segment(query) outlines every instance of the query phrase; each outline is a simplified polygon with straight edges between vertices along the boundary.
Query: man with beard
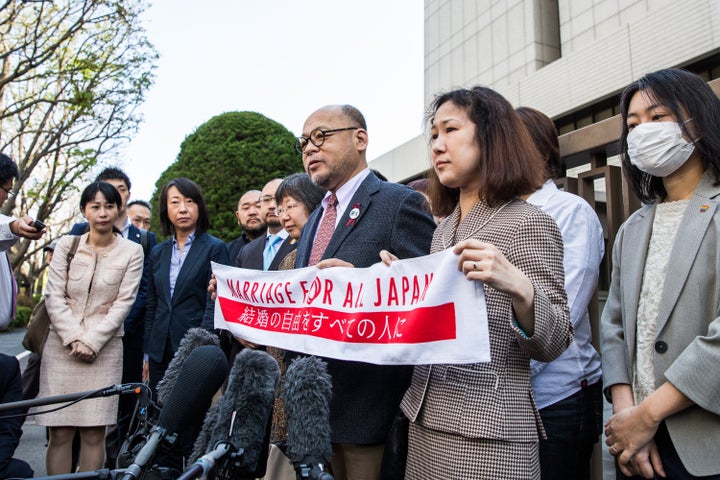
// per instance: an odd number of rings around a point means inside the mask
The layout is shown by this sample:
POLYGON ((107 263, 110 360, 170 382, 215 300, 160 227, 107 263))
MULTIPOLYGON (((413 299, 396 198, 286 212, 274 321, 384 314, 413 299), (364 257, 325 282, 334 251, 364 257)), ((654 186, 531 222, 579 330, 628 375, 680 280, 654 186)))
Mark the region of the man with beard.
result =
MULTIPOLYGON (((269 181, 260 192, 260 217, 267 227, 265 234, 256 238, 240 249, 235 262, 235 267, 259 270, 277 270, 283 258, 297 247, 297 243, 292 240, 284 229, 276 212, 277 204, 275 198, 275 193, 282 180, 277 178, 269 181)), ((256 348, 256 345, 239 338, 235 337, 237 341, 232 343, 229 356, 231 362, 242 347, 256 348)), ((225 335, 222 331, 220 335, 223 340, 223 349, 225 349, 225 335)), ((213 305, 208 308, 214 308, 214 300, 213 305)), ((208 324, 203 327, 209 328, 208 324)))
POLYGON ((241 268, 260 270, 277 270, 282 259, 296 247, 296 243, 291 241, 287 233, 283 228, 279 218, 276 213, 276 206, 275 193, 283 179, 273 179, 263 187, 260 197, 260 216, 267 226, 266 234, 255 239, 242 248, 238 253, 235 265, 241 268))
POLYGON ((257 190, 250 190, 242 195, 238 202, 238 208, 235 214, 239 224, 242 228, 242 232, 240 236, 227 244, 229 256, 229 260, 235 264, 240 250, 246 245, 266 232, 267 227, 260 215, 261 208, 260 203, 261 192, 257 190))

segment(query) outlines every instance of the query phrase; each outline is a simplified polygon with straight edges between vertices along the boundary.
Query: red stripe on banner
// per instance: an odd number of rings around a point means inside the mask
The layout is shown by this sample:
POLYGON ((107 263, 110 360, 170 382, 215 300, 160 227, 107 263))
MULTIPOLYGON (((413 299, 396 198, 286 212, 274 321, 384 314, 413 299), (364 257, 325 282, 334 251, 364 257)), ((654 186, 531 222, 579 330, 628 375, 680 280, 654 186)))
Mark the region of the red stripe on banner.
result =
POLYGON ((377 344, 413 344, 456 339, 456 317, 453 303, 429 307, 421 307, 408 311, 349 313, 320 308, 261 307, 220 297, 219 302, 224 317, 227 322, 240 324, 261 331, 304 334, 339 342, 377 344))

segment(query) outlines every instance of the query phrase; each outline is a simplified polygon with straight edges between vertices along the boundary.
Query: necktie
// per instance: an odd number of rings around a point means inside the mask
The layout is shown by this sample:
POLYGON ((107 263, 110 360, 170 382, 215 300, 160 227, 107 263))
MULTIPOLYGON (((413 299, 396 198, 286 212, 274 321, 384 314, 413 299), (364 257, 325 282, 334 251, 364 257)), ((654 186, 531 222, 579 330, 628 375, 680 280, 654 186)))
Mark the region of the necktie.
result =
POLYGON ((277 244, 283 239, 278 235, 272 234, 267 237, 267 243, 263 252, 263 270, 268 270, 275 256, 276 252, 277 244))
POLYGON ((312 248, 308 266, 316 265, 322 257, 329 243, 334 231, 337 215, 336 206, 338 202, 335 193, 332 192, 328 200, 328 205, 317 231, 315 241, 312 248))
POLYGON ((7 252, 5 252, 6 259, 9 270, 9 277, 11 281, 12 296, 11 305, 11 311, 10 322, 14 319, 16 315, 17 291, 17 284, 15 280, 14 274, 10 260, 10 258, 7 252))

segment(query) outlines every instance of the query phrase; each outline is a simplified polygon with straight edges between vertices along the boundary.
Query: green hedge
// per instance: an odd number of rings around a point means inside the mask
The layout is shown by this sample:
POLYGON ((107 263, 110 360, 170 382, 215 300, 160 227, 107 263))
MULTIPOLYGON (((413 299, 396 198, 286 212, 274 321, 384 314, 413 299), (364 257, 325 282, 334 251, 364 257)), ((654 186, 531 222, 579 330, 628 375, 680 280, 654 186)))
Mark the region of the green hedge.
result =
POLYGON ((26 327, 29 321, 32 310, 32 308, 18 304, 15 318, 10 324, 8 330, 12 330, 15 328, 26 327))

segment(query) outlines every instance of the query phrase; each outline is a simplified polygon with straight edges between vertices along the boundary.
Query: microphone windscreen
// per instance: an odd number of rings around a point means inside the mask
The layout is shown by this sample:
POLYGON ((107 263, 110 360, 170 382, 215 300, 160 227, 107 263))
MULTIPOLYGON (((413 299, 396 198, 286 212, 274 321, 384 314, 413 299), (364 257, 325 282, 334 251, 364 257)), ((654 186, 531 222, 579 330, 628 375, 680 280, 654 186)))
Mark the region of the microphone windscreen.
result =
POLYGON ((176 381, 183 364, 193 350, 199 346, 204 345, 219 345, 219 340, 216 335, 203 328, 191 328, 186 333, 180 343, 162 379, 158 383, 156 388, 157 394, 157 400, 159 404, 163 405, 167 402, 167 397, 172 389, 176 381))
POLYGON ((177 379, 159 415, 158 426, 165 428, 170 434, 182 432, 184 426, 192 419, 202 418, 208 409, 214 395, 222 385, 227 375, 228 367, 225 355, 217 345, 204 345, 196 348, 188 355, 179 372, 177 379))
POLYGON ((329 406, 332 394, 331 379, 327 371, 327 365, 317 357, 301 357, 294 360, 288 367, 285 375, 283 396, 285 405, 286 423, 288 436, 287 441, 287 455, 294 464, 301 463, 305 457, 314 457, 329 460, 332 454, 331 435, 329 417, 329 406))
POLYGON ((218 441, 229 441, 234 447, 245 449, 235 472, 235 476, 243 476, 262 477, 265 473, 269 444, 269 436, 276 389, 280 375, 280 370, 276 360, 264 351, 248 349, 244 349, 236 357, 230 373, 227 387, 219 407, 217 417, 211 436, 210 446, 214 446, 218 441), (231 422, 235 411, 235 423, 231 422))

